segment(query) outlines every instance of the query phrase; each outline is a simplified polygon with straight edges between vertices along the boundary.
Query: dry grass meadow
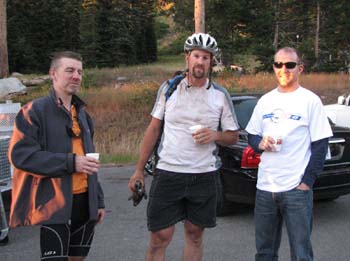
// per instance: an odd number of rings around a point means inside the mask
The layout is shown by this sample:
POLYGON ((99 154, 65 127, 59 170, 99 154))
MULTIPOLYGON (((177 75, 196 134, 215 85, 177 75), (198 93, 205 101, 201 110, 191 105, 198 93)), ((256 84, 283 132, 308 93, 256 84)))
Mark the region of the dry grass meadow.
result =
MULTIPOLYGON (((145 129, 150 120, 150 113, 159 87, 161 83, 172 76, 175 71, 183 69, 184 65, 182 57, 169 58, 163 58, 155 64, 105 69, 89 69, 84 71, 84 86, 80 94, 88 105, 87 109, 94 120, 95 126, 95 136, 96 150, 102 153, 102 162, 107 163, 115 163, 119 164, 132 163, 137 160, 138 149, 145 129)), ((313 91, 320 96, 325 104, 335 103, 340 94, 350 93, 350 76, 343 74, 303 74, 300 83, 305 87, 313 91)), ((273 74, 263 73, 252 75, 243 75, 239 76, 229 71, 225 71, 219 75, 214 76, 214 81, 224 86, 232 93, 246 93, 255 92, 264 93, 272 89, 277 85, 273 74)), ((24 98, 28 100, 39 94, 34 94, 24 98)), ((39 95, 44 95, 41 90, 39 95)))

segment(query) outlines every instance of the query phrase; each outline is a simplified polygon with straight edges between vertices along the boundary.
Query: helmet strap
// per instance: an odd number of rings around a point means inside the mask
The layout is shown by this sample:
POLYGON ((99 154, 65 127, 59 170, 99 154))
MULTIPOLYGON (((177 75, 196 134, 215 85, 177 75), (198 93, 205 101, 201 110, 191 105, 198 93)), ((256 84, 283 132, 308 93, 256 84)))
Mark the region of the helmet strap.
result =
POLYGON ((213 59, 213 55, 211 55, 211 60, 208 72, 208 80, 209 78, 207 89, 206 87, 207 91, 211 86, 212 79, 212 75, 213 59))

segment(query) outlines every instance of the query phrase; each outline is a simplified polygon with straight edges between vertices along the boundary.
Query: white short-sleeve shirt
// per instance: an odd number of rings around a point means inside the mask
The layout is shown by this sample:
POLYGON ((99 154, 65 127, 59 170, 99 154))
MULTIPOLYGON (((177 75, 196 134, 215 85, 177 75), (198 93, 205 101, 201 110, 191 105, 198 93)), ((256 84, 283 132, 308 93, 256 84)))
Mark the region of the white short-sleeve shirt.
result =
POLYGON ((189 128, 194 125, 200 124, 213 130, 218 130, 220 125, 221 131, 231 130, 233 131, 238 129, 238 125, 229 94, 223 87, 219 87, 213 84, 207 89, 208 83, 201 87, 188 87, 187 79, 185 78, 178 84, 177 88, 165 103, 165 93, 168 86, 165 82, 158 91, 158 96, 151 114, 154 117, 161 120, 165 119, 164 124, 164 129, 160 145, 158 151, 160 157, 157 167, 165 170, 182 173, 202 173, 216 170, 222 165, 218 155, 217 145, 213 142, 206 144, 199 144, 195 143, 189 128))
POLYGON ((258 189, 273 192, 281 192, 291 190, 299 185, 303 176, 311 155, 311 142, 312 142, 332 136, 332 131, 321 101, 318 96, 301 86, 293 92, 287 93, 282 93, 275 89, 261 97, 256 106, 249 122, 246 128, 247 132, 254 135, 264 136, 281 137, 282 141, 281 151, 275 152, 263 152, 261 156, 261 161, 259 165, 257 187, 258 189))

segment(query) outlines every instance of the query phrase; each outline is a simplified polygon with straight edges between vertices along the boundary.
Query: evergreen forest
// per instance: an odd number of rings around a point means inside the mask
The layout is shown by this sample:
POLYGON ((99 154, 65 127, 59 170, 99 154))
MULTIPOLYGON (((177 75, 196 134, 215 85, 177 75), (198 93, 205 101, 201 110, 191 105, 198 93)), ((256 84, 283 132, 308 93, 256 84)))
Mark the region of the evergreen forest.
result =
MULTIPOLYGON (((177 54, 182 52, 183 43, 187 36, 194 32, 194 0, 26 0, 7 0, 7 36, 10 71, 17 71, 22 73, 43 72, 47 71, 50 54, 55 51, 67 49, 80 52, 84 58, 84 66, 92 68, 112 67, 155 62, 159 54, 177 54), (168 39, 165 47, 158 44, 165 39, 168 39), (169 20, 173 25, 169 26, 169 20)), ((205 23, 206 31, 216 38, 219 44, 223 63, 232 63, 243 55, 252 56, 258 63, 256 70, 269 71, 275 50, 283 46, 297 47, 303 55, 303 59, 310 71, 334 72, 341 71, 349 71, 350 57, 350 2, 346 0, 329 1, 323 0, 205 0, 205 23)))

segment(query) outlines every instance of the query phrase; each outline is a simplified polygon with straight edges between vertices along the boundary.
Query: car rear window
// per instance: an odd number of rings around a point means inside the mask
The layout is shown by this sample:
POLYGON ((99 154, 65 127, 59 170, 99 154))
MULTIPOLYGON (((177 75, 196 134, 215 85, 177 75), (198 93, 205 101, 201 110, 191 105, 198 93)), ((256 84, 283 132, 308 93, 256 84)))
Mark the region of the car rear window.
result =
POLYGON ((257 97, 249 96, 244 96, 240 97, 232 97, 234 108, 237 118, 239 124, 241 129, 245 129, 249 121, 254 109, 256 104, 257 104, 258 99, 257 97))

